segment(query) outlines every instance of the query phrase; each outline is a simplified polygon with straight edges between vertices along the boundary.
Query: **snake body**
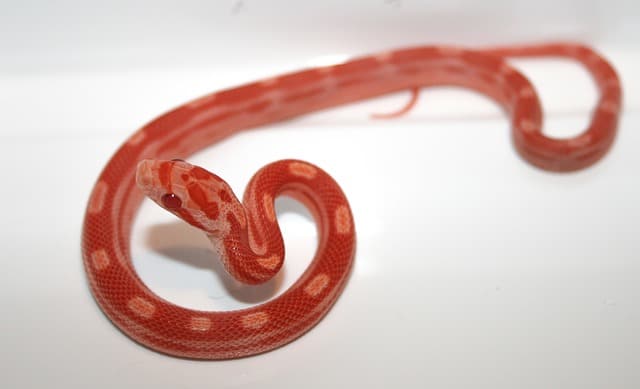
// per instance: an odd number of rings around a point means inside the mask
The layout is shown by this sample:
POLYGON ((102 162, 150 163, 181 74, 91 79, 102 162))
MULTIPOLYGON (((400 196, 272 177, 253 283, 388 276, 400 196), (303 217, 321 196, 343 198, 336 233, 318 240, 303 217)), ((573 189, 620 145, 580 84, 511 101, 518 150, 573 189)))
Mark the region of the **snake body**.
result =
POLYGON ((173 158, 187 156, 241 130, 283 120, 311 112, 397 91, 435 85, 456 85, 479 91, 501 104, 510 117, 514 144, 520 155, 535 166, 551 171, 571 171, 590 166, 605 154, 614 141, 621 104, 621 86, 615 70, 605 59, 586 46, 564 43, 471 50, 456 47, 430 46, 391 51, 355 59, 341 64, 304 70, 210 94, 183 105, 155 119, 133 134, 115 153, 99 176, 88 202, 82 236, 82 253, 91 291, 102 310, 115 325, 136 341, 157 351, 176 356, 201 359, 227 359, 253 355, 274 349, 296 339, 318 323, 337 299, 345 284, 352 266, 355 249, 355 225, 348 201, 337 183, 320 168, 304 161, 284 160, 265 166, 252 178, 241 203, 221 178, 201 168, 173 158), (135 272, 130 255, 130 236, 132 221, 144 195, 207 234, 211 239, 229 273, 240 281, 251 284, 263 282, 274 276, 282 266, 284 247, 274 210, 274 198, 284 194, 300 200, 310 209, 318 226, 319 244, 311 265, 294 285, 277 298, 250 308, 236 311, 206 312, 184 308, 163 300, 146 287, 135 272), (506 62, 506 57, 567 57, 581 62, 592 75, 599 90, 599 98, 588 128, 578 136, 567 139, 553 139, 542 134, 542 109, 535 89, 523 75, 506 62))

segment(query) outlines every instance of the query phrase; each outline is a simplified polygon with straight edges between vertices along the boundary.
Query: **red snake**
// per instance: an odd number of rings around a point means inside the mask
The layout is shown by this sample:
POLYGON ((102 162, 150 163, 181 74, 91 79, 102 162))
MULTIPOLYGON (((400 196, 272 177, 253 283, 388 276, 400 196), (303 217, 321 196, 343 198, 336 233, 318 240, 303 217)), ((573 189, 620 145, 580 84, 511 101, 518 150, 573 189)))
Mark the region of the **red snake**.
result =
POLYGON ((225 359, 247 356, 271 350, 298 338, 321 320, 341 293, 352 266, 355 248, 354 221, 347 199, 335 181, 321 169, 306 162, 293 160, 278 161, 263 168, 251 179, 241 204, 223 179, 203 169, 172 158, 189 155, 223 138, 245 129, 283 120, 314 111, 406 89, 414 90, 414 98, 405 111, 413 104, 419 87, 438 85, 456 85, 476 90, 499 102, 510 116, 515 148, 525 160, 543 169, 555 171, 571 171, 590 166, 605 154, 614 140, 621 103, 621 86, 615 71, 607 61, 588 47, 574 44, 546 44, 478 50, 433 46, 404 49, 355 59, 345 63, 296 72, 207 95, 177 108, 153 120, 130 137, 112 157, 100 175, 89 199, 82 236, 82 251, 89 284, 97 303, 112 322, 131 338, 152 349, 175 356, 203 359, 225 359), (278 272, 283 263, 284 247, 274 210, 274 199, 280 195, 289 195, 303 202, 313 214, 318 227, 318 247, 311 265, 293 285, 277 298, 251 308, 233 311, 209 312, 187 309, 163 300, 146 287, 137 275, 130 257, 130 235, 133 218, 143 198, 143 193, 163 207, 208 234, 230 274, 242 282, 254 284, 266 281, 278 272), (582 63, 592 75, 599 90, 599 98, 588 129, 571 139, 554 139, 543 135, 541 105, 533 87, 525 77, 505 61, 506 57, 567 57, 582 63))

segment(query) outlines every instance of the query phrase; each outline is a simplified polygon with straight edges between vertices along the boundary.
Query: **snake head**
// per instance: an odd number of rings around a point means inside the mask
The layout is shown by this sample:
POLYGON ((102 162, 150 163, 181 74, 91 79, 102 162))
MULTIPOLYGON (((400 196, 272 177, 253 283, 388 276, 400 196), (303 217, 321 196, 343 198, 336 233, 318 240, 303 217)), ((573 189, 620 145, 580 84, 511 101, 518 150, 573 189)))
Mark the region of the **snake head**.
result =
POLYGON ((144 194, 160 206, 194 226, 213 236, 223 236, 229 232, 234 222, 244 228, 246 221, 243 207, 227 183, 216 175, 200 167, 181 160, 143 160, 137 165, 136 178, 137 184, 144 194))

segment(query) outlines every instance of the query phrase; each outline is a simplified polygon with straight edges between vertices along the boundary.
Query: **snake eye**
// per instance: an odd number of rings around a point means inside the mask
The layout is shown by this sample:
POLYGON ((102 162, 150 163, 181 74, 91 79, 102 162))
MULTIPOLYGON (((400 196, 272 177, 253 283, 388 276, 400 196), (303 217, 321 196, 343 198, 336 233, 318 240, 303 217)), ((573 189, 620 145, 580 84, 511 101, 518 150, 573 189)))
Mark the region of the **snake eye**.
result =
POLYGON ((173 162, 185 162, 183 159, 175 158, 170 160, 173 162))
POLYGON ((162 203, 167 209, 176 210, 174 209, 179 209, 182 205, 182 201, 178 196, 173 193, 165 193, 161 198, 162 203))

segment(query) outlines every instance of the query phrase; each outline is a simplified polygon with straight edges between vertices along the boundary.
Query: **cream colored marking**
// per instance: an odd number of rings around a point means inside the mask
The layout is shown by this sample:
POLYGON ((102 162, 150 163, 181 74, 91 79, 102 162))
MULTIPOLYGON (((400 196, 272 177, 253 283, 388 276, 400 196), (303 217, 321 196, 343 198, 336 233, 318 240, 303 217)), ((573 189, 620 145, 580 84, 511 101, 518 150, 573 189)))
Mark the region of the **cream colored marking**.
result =
POLYGON ((88 213, 95 214, 101 212, 104 206, 105 201, 108 188, 108 185, 103 181, 99 181, 96 185, 90 200, 88 208, 88 213))
POLYGON ((535 92, 531 86, 525 86, 519 90, 519 96, 523 98, 527 98, 535 96, 535 92))
POLYGON ((267 257, 258 258, 256 261, 263 267, 267 269, 272 270, 276 268, 280 263, 280 258, 278 255, 274 254, 273 256, 267 257))
POLYGON ((603 111, 604 112, 612 114, 616 114, 618 112, 619 108, 618 104, 612 101, 605 101, 600 105, 599 110, 603 111))
POLYGON ((243 326, 248 329, 258 329, 264 326, 269 320, 269 315, 265 312, 257 312, 255 313, 248 314, 242 317, 241 321, 243 326))
POLYGON ((201 317, 195 316, 191 318, 190 323, 190 328, 195 331, 203 332, 208 331, 211 327, 211 321, 210 319, 206 317, 201 317))
POLYGON ((348 207, 344 205, 340 205, 336 210, 335 215, 335 224, 337 232, 341 234, 345 234, 350 232, 352 227, 351 219, 348 207))
POLYGON ((520 129, 525 132, 534 132, 538 129, 537 128, 534 122, 528 119, 522 119, 520 122, 520 129))
POLYGON ((307 294, 312 297, 315 297, 321 293, 325 289, 328 284, 330 279, 328 275, 323 273, 316 276, 305 286, 304 291, 307 294))
POLYGON ((502 62, 500 66, 500 72, 504 75, 510 75, 514 73, 514 68, 505 62, 502 62))
POLYGON ((138 131, 131 136, 127 142, 128 145, 134 146, 140 144, 146 137, 146 133, 143 131, 138 131))
POLYGON ((393 56, 393 52, 391 51, 388 51, 377 54, 374 58, 378 61, 378 62, 383 63, 390 61, 393 56))
POLYGON ((591 134, 584 134, 568 140, 567 144, 571 147, 579 148, 584 146, 590 143, 592 138, 591 134))
POLYGON ((276 220, 275 208, 274 206, 273 197, 268 193, 264 193, 263 198, 263 208, 267 217, 268 221, 275 222, 276 220))
POLYGON ((323 66, 319 67, 316 69, 318 73, 323 74, 323 75, 332 73, 335 67, 336 66, 330 65, 332 66, 323 66))
POLYGON ((186 104, 187 107, 194 109, 198 108, 204 105, 214 101, 217 97, 217 93, 213 93, 208 95, 207 95, 196 99, 186 104))
POLYGON ((293 162, 289 164, 289 170, 293 175, 303 177, 309 179, 311 179, 315 177, 317 173, 317 169, 314 167, 308 164, 300 162, 293 162))
POLYGON ((128 305, 127 303, 129 309, 138 315, 144 318, 148 319, 152 317, 156 309, 156 308, 152 303, 141 297, 137 296, 129 300, 128 305))
POLYGON ((98 249, 91 254, 92 262, 95 269, 99 271, 103 270, 108 267, 111 261, 108 255, 104 249, 98 249))
POLYGON ((260 81, 260 83, 261 85, 267 87, 274 85, 278 82, 278 77, 271 77, 260 81))

